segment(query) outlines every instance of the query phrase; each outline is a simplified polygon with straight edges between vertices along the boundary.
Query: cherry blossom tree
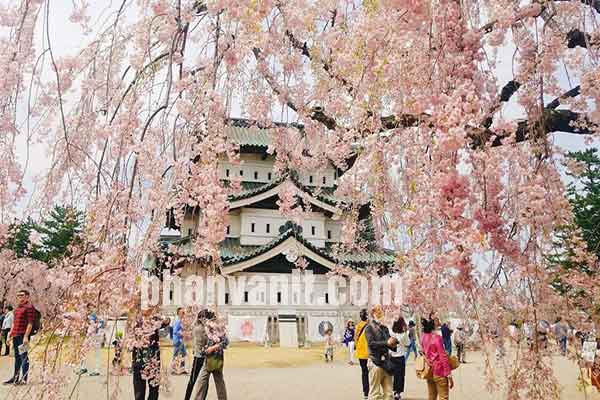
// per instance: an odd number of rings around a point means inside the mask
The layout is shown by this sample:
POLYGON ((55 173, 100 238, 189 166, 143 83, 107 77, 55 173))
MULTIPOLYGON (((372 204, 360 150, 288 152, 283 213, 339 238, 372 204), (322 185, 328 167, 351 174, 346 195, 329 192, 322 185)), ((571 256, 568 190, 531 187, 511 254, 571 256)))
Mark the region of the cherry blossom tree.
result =
MULTIPOLYGON (((394 269, 406 276, 410 305, 427 313, 432 309, 443 311, 449 294, 460 293, 474 318, 480 320, 482 340, 488 340, 486 327, 497 315, 535 322, 555 313, 593 316, 600 297, 597 282, 574 271, 554 271, 546 262, 556 228, 573 220, 559 167, 562 151, 553 143, 557 134, 597 138, 600 116, 595 105, 600 97, 598 57, 600 2, 596 0, 429 0, 292 0, 288 1, 190 0, 124 0, 105 6, 82 0, 73 1, 70 21, 51 19, 54 3, 47 0, 3 1, 0 10, 1 103, 0 219, 6 225, 26 195, 24 176, 31 161, 20 155, 27 146, 46 146, 50 167, 40 176, 32 207, 46 207, 57 202, 82 205, 87 214, 82 251, 61 262, 70 287, 61 304, 68 311, 92 303, 113 316, 138 307, 140 267, 146 254, 156 251, 166 209, 188 206, 202 209, 194 254, 218 260, 218 244, 225 236, 229 194, 237 188, 221 184, 216 167, 220 159, 237 160, 236 145, 225 135, 228 118, 242 116, 272 130, 277 170, 311 171, 332 163, 345 171, 336 194, 354 205, 345 215, 344 246, 351 252, 355 247, 359 207, 370 201, 376 239, 392 243, 398 258, 394 269), (56 24, 70 24, 82 34, 81 47, 63 50, 49 31, 56 24), (588 304, 575 304, 549 286, 557 273, 573 287, 589 292, 588 304)), ((487 363, 486 376, 491 389, 498 389, 504 377, 506 398, 556 398, 559 392, 548 355, 536 345, 500 376, 487 363)), ((49 363, 40 373, 48 389, 60 381, 49 363)), ((294 197, 283 193, 279 206, 290 211, 294 197)))

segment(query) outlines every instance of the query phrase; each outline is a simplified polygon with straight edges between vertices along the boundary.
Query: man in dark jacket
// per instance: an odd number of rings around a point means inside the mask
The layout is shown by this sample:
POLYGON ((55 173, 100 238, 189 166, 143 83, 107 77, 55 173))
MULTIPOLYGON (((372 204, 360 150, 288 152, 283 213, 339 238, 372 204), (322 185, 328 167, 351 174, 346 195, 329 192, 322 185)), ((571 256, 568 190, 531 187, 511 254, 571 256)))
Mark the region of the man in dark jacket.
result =
POLYGON ((370 383, 369 400, 391 400, 393 387, 392 366, 389 357, 389 349, 395 350, 398 343, 396 339, 390 336, 388 328, 383 324, 384 316, 384 311, 381 305, 374 305, 371 310, 371 319, 365 330, 369 353, 369 359, 374 365, 370 372, 370 383))
POLYGON ((146 400, 146 393, 148 393, 147 400, 158 400, 159 396, 159 385, 161 364, 160 362, 159 329, 168 326, 169 321, 153 314, 152 309, 146 309, 138 316, 134 330, 135 343, 132 349, 132 365, 134 392, 134 400, 146 400))

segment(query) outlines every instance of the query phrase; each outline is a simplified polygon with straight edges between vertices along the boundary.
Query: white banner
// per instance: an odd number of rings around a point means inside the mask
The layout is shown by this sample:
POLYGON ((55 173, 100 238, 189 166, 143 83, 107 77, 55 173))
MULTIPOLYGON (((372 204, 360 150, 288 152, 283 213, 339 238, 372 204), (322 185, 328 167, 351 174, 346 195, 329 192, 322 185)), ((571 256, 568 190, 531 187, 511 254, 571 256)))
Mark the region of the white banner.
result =
POLYGON ((231 341, 247 341, 256 343, 260 343, 264 342, 266 337, 267 317, 265 316, 236 316, 228 315, 228 333, 231 341))

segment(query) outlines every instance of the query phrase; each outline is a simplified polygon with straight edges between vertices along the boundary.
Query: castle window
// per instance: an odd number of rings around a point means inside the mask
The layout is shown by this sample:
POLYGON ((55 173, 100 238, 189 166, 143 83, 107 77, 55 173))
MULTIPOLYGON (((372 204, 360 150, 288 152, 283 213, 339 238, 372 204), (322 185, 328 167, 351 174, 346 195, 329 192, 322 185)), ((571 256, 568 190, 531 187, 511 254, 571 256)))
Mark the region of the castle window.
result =
POLYGON ((281 304, 282 300, 282 294, 281 292, 277 292, 277 303, 280 304, 281 304))
POLYGON ((266 226, 266 233, 270 233, 270 224, 267 223, 266 226))
POLYGON ((329 294, 327 293, 325 293, 325 303, 328 304, 329 304, 329 294))
POLYGON ((227 228, 227 232, 226 232, 228 236, 230 233, 231 229, 229 228, 231 228, 228 224, 227 228))
POLYGON ((245 175, 244 174, 244 173, 243 169, 240 169, 239 174, 241 176, 245 175))
POLYGON ((269 181, 273 180, 272 179, 272 174, 270 171, 267 175, 268 182, 269 181))
POLYGON ((244 302, 247 303, 248 303, 249 299, 249 293, 250 292, 246 291, 244 293, 244 302))
POLYGON ((332 238, 332 235, 331 230, 328 230, 327 233, 327 238, 330 239, 332 238))
POLYGON ((316 228, 317 227, 313 226, 311 228, 311 233, 313 236, 316 235, 316 228))
POLYGON ((256 170, 254 173, 254 179, 257 180, 258 178, 258 173, 256 170))
POLYGON ((225 173, 227 178, 228 177, 230 176, 230 170, 228 169, 226 169, 225 173))
POLYGON ((313 182, 313 177, 311 174, 309 177, 309 183, 312 184, 313 182))
POLYGON ((325 184, 326 184, 326 180, 327 180, 325 176, 322 178, 322 183, 325 184))
POLYGON ((191 236, 192 234, 192 229, 190 228, 188 228, 188 236, 191 236))
POLYGON ((254 233, 255 231, 255 223, 251 223, 251 232, 254 233))
POLYGON ((225 293, 225 304, 229 304, 229 293, 225 293))

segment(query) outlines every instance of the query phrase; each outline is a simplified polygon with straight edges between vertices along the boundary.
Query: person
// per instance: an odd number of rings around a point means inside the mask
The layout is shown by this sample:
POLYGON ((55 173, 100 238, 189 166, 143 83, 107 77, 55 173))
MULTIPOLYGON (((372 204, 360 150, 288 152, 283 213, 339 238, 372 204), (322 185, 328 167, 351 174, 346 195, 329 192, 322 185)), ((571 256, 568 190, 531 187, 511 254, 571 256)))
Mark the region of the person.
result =
MULTIPOLYGON (((2 306, 0 306, 0 331, 2 326, 7 310, 2 306)), ((0 354, 2 349, 1 345, 3 344, 2 339, 0 336, 0 354)))
POLYGON ((598 392, 600 392, 600 337, 596 337, 596 351, 593 362, 591 364, 589 371, 590 380, 591 384, 595 387, 598 392))
POLYGON ((370 371, 370 381, 369 400, 391 400, 393 388, 393 377, 392 379, 393 368, 391 363, 389 350, 393 350, 397 351, 397 346, 398 342, 396 338, 390 336, 389 329, 383 324, 385 314, 382 305, 374 305, 371 311, 371 319, 365 329, 369 353, 369 359, 374 365, 370 371))
POLYGON ((205 323, 210 315, 209 310, 203 309, 198 313, 196 321, 192 330, 193 338, 193 348, 194 358, 191 372, 185 395, 184 400, 190 400, 192 395, 195 384, 205 361, 205 355, 203 351, 207 344, 208 340, 206 333, 205 323))
POLYGON ((567 352, 567 347, 568 333, 569 329, 567 325, 563 322, 561 317, 558 317, 555 323, 554 328, 554 334, 561 353, 565 357, 567 352))
POLYGON ((410 345, 410 339, 409 339, 407 326, 404 318, 400 317, 393 322, 391 336, 395 338, 398 342, 396 351, 390 349, 390 355, 393 367, 393 395, 394 400, 400 400, 404 392, 406 363, 405 362, 405 356, 410 345))
POLYGON ((435 328, 435 322, 431 319, 423 319, 423 334, 421 338, 421 348, 424 356, 432 368, 432 378, 427 380, 428 391, 429 395, 429 400, 449 400, 449 390, 453 388, 454 383, 452 377, 448 354, 445 350, 443 344, 443 340, 441 336, 434 332, 435 328))
POLYGON ((5 347, 5 351, 6 352, 2 353, 2 346, 0 346, 0 353, 5 356, 8 356, 10 351, 10 342, 9 333, 12 327, 14 318, 13 308, 10 304, 6 307, 7 311, 5 315, 2 323, 1 330, 2 341, 5 347))
POLYGON ((417 348, 416 331, 416 325, 414 321, 410 320, 408 324, 408 335, 410 342, 405 357, 405 362, 409 362, 408 361, 411 351, 414 352, 415 358, 419 357, 418 356, 417 348))
POLYGON ((453 334, 453 340, 457 350, 457 358, 460 363, 466 363, 465 356, 465 352, 466 334, 464 330, 462 325, 459 325, 456 330, 453 334))
POLYGON ((29 301, 30 295, 27 290, 19 290, 17 293, 17 308, 14 313, 14 318, 12 327, 9 333, 9 337, 12 338, 13 348, 15 359, 13 377, 3 383, 5 384, 13 384, 18 385, 27 383, 29 367, 28 352, 29 342, 31 337, 36 316, 36 311, 29 301))
POLYGON ((364 331, 368 323, 368 313, 366 309, 362 309, 360 312, 360 320, 355 329, 356 357, 358 359, 361 370, 361 378, 363 394, 363 399, 367 399, 369 394, 369 380, 368 357, 369 359, 368 346, 364 332, 364 331))
POLYGON ((335 339, 333 338, 332 331, 331 327, 329 327, 324 331, 325 343, 324 352, 326 364, 328 362, 332 362, 334 361, 335 339))
POLYGON ((354 340, 355 332, 354 321, 351 319, 347 321, 346 328, 344 332, 343 343, 347 349, 348 353, 348 365, 354 365, 354 352, 355 344, 354 340))
POLYGON ((146 400, 146 392, 148 392, 147 400, 157 400, 159 396, 159 383, 161 363, 160 361, 159 330, 161 327, 166 326, 169 322, 157 316, 153 316, 152 309, 144 309, 136 320, 133 334, 135 339, 132 348, 132 364, 134 395, 134 400, 146 400))
POLYGON ((177 316, 174 322, 173 327, 172 339, 174 348, 173 353, 173 374, 186 374, 185 366, 185 362, 187 355, 184 339, 183 341, 183 320, 185 313, 183 308, 179 307, 177 310, 177 316))
POLYGON ((204 351, 205 357, 205 361, 200 373, 199 380, 199 387, 194 397, 195 400, 205 400, 207 396, 210 375, 212 374, 215 385, 218 400, 227 400, 227 395, 223 372, 224 356, 224 351, 227 347, 229 343, 225 330, 224 324, 219 321, 214 313, 210 311, 205 326, 205 330, 207 337, 207 343, 204 351))
POLYGON ((518 323, 516 320, 512 320, 508 327, 509 337, 510 340, 514 347, 515 346, 519 346, 521 339, 521 334, 518 323))
POLYGON ((441 325, 441 333, 443 341, 445 351, 450 355, 452 354, 452 339, 451 341, 452 333, 453 331, 450 329, 449 324, 446 322, 441 325))
POLYGON ((118 331, 115 336, 115 340, 113 340, 112 345, 114 349, 113 359, 111 363, 114 371, 118 374, 122 374, 123 370, 123 365, 122 354, 123 346, 122 339, 123 339, 121 331, 118 331))
MULTIPOLYGON (((101 329, 101 321, 99 321, 95 313, 91 313, 88 319, 88 327, 86 335, 86 341, 89 346, 91 352, 94 359, 94 367, 89 375, 92 376, 100 376, 100 350, 102 342, 103 331, 101 329)), ((84 374, 88 372, 85 360, 82 360, 81 367, 78 374, 84 374)))

